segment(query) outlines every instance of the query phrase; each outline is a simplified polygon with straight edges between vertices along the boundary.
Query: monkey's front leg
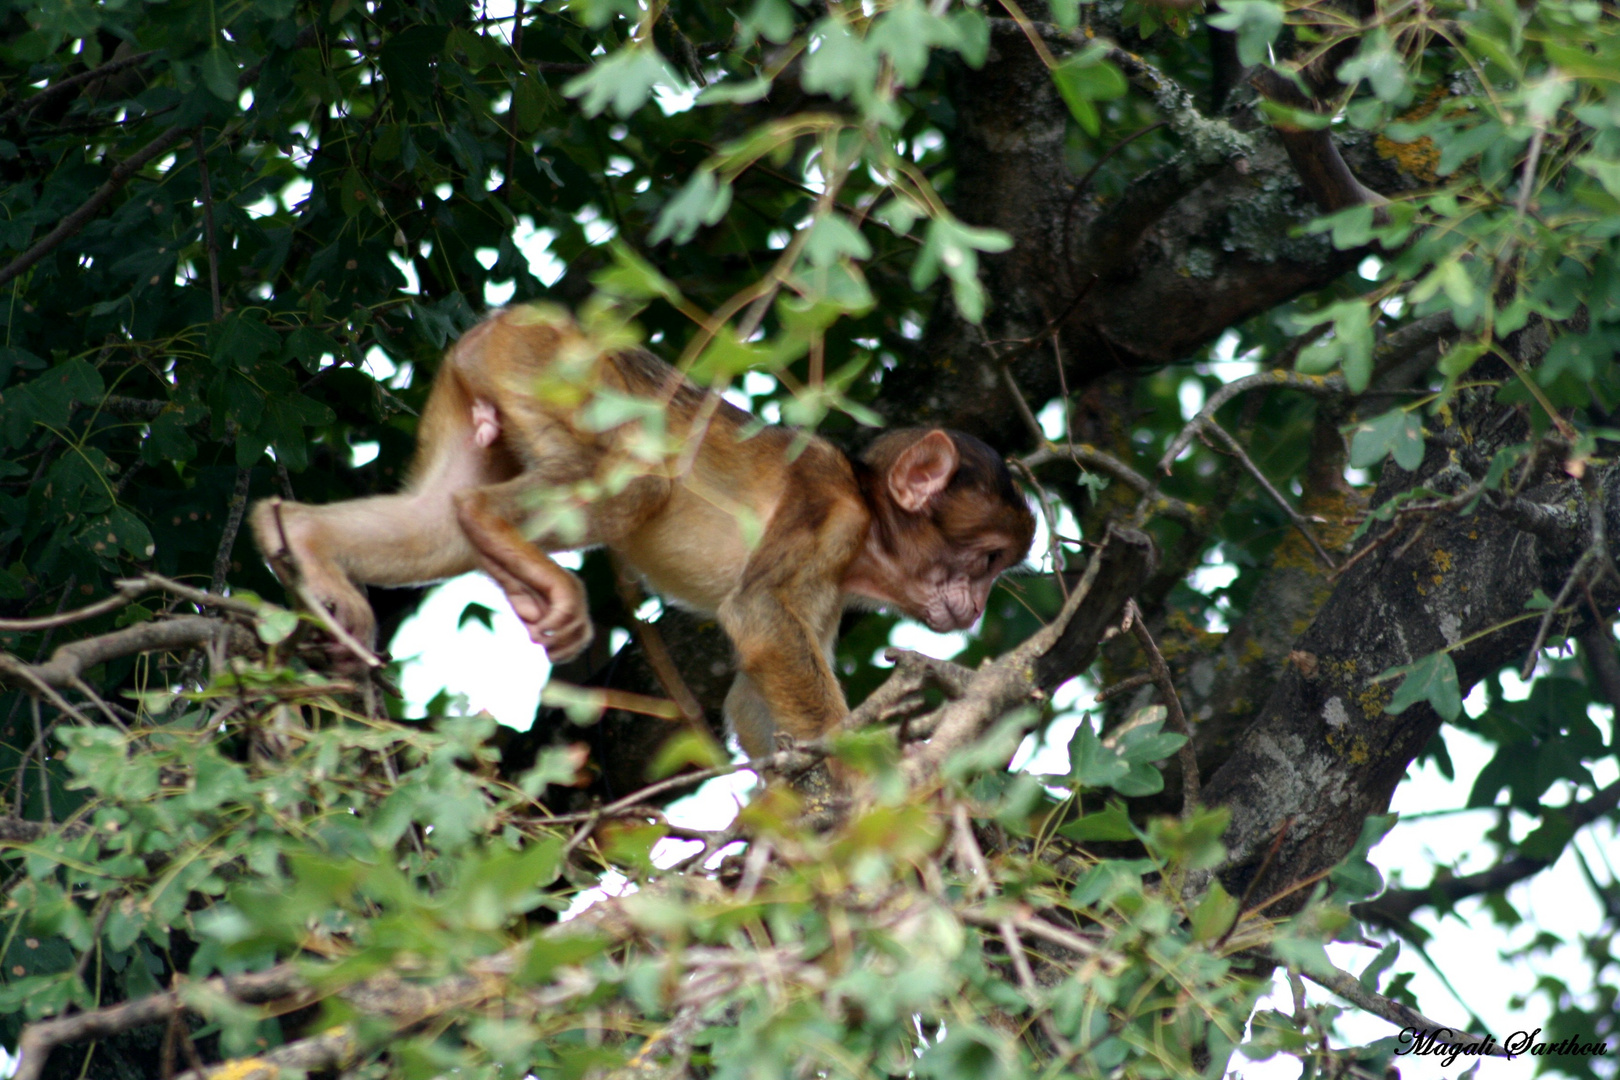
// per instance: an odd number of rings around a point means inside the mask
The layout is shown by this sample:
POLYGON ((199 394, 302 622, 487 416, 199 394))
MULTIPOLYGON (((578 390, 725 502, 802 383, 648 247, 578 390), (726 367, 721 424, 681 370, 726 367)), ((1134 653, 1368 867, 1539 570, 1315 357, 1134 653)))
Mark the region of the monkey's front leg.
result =
POLYGON ((513 523, 511 510, 517 496, 533 484, 532 478, 521 477, 508 483, 464 491, 455 496, 456 512, 462 530, 477 552, 479 564, 506 593, 514 611, 534 642, 543 646, 553 664, 570 660, 584 650, 593 637, 585 591, 579 579, 527 540, 513 523))

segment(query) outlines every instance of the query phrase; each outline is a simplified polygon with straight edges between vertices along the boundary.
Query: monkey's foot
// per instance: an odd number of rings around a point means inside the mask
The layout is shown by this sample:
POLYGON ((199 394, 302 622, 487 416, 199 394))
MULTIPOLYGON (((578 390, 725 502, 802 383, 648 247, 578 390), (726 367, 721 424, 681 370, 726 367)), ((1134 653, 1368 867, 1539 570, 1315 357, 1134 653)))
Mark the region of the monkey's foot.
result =
POLYGON ((573 574, 553 564, 528 563, 519 568, 509 568, 486 561, 484 568, 505 591, 514 613, 523 624, 533 642, 545 648, 552 663, 569 661, 583 651, 594 636, 583 586, 573 574), (523 577, 513 573, 513 569, 522 569, 523 577))

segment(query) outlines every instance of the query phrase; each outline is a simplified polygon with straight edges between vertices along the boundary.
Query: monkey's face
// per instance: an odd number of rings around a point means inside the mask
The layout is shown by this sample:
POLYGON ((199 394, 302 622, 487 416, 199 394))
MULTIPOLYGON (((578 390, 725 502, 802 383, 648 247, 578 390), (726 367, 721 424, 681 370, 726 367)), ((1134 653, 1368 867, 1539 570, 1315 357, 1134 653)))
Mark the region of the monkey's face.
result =
POLYGON ((1026 552, 1014 538, 991 533, 978 536, 972 544, 959 546, 943 542, 935 558, 917 576, 903 609, 939 633, 970 629, 983 615, 991 587, 1002 572, 1023 558, 1026 552))

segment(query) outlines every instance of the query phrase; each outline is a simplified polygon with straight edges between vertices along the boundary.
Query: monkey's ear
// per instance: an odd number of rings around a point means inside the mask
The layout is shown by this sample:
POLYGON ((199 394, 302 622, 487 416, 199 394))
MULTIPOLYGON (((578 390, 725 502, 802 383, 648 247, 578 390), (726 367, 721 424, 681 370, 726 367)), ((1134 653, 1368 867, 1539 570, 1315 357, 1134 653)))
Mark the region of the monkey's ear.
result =
POLYGON ((899 455, 891 466, 887 479, 890 494, 900 508, 909 513, 918 513, 924 510, 935 496, 944 490, 958 467, 959 457, 955 443, 944 430, 934 429, 925 434, 899 455))

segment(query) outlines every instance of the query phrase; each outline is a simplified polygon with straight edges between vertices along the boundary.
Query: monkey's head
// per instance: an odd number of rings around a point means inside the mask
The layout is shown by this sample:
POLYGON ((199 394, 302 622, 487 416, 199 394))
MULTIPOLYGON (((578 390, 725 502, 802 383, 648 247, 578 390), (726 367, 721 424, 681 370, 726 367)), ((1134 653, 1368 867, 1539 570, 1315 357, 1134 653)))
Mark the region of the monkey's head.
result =
POLYGON ((863 555, 845 590, 888 603, 939 632, 967 629, 979 620, 996 577, 1028 556, 1035 529, 1035 516, 1019 492, 1003 460, 990 446, 969 435, 943 429, 902 429, 883 434, 862 453, 862 485, 874 518, 863 555))

